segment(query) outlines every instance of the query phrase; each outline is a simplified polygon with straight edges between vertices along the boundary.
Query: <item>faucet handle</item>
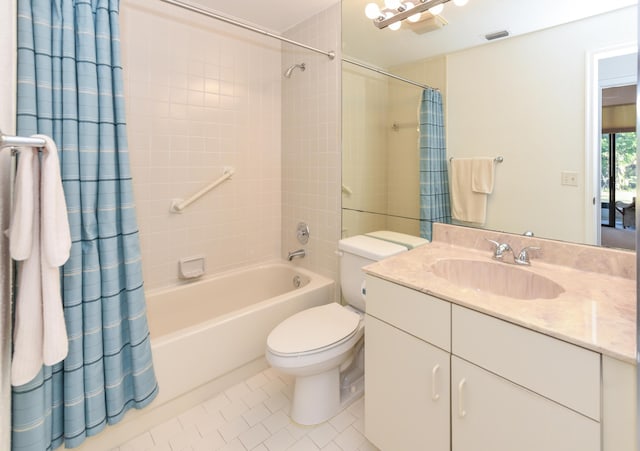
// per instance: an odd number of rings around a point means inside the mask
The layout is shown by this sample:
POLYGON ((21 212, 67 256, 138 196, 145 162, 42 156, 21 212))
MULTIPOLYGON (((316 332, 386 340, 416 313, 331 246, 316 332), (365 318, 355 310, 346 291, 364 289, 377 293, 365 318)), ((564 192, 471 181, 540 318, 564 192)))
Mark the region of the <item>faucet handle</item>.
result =
POLYGON ((520 252, 518 256, 515 260, 516 264, 526 265, 530 265, 530 255, 531 251, 537 251, 541 250, 541 248, 536 246, 530 246, 523 248, 520 252))
POLYGON ((512 251, 511 247, 506 243, 500 243, 496 241, 487 238, 486 240, 493 244, 495 246, 493 258, 496 259, 502 259, 505 252, 510 251, 512 251))

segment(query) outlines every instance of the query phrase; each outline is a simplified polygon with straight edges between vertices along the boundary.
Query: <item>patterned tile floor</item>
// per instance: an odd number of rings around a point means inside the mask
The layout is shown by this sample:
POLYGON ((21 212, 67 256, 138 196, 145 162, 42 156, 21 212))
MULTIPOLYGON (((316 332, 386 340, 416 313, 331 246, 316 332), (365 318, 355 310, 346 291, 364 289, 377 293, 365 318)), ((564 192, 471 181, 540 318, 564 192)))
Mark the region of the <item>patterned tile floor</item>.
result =
POLYGON ((364 403, 361 397, 330 420, 317 426, 307 427, 293 423, 288 416, 293 388, 293 379, 270 368, 256 375, 166 422, 155 427, 112 451, 273 451, 289 450, 296 451, 377 451, 376 447, 369 443, 364 436, 364 403))

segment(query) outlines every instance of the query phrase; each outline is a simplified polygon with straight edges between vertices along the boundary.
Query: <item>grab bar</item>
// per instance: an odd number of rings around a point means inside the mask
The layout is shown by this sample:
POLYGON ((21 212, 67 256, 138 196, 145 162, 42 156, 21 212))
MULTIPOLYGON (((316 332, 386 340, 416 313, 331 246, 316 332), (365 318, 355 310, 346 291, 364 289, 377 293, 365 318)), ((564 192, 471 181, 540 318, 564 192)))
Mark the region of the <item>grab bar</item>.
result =
POLYGON ((173 199, 170 209, 170 212, 175 213, 180 213, 188 206, 203 196, 216 187, 232 177, 234 174, 234 169, 231 167, 225 167, 223 171, 223 175, 219 178, 199 191, 186 200, 180 199, 173 199))
POLYGON ((40 138, 25 137, 5 135, 0 129, 0 149, 18 147, 44 147, 45 143, 44 139, 40 138))

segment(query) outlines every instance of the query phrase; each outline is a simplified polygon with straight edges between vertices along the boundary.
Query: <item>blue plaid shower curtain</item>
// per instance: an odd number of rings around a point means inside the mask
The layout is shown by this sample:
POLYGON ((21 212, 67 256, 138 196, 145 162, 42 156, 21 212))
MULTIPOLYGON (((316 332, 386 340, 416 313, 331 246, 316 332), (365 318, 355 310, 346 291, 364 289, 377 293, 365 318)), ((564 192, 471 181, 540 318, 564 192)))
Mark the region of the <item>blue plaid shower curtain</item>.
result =
POLYGON ((441 92, 430 88, 423 91, 419 114, 420 134, 419 142, 420 152, 420 231, 421 237, 432 240, 432 222, 451 223, 451 214, 449 192, 448 171, 446 157, 445 132, 441 92))
POLYGON ((51 135, 58 147, 72 240, 71 257, 62 269, 62 294, 70 351, 64 361, 52 367, 44 366, 34 381, 12 389, 12 450, 17 451, 45 451, 61 446, 75 447, 110 424, 118 422, 130 407, 143 408, 156 397, 158 389, 152 362, 141 267, 141 257, 129 166, 124 113, 123 85, 119 37, 119 0, 18 0, 18 102, 17 133, 27 136, 37 133, 51 135))

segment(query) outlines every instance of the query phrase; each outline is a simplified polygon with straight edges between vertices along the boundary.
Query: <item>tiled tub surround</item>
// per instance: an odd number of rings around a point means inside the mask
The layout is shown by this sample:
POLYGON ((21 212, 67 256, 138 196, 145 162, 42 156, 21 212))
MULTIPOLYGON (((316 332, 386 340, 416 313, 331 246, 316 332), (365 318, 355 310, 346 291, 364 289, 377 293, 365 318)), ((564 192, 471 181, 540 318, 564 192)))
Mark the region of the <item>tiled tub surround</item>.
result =
MULTIPOLYGON (((370 274, 507 321, 633 364, 636 357, 636 271, 635 254, 625 251, 587 246, 441 224, 434 224, 434 237, 431 243, 411 251, 368 266, 365 270, 370 274), (432 265, 444 259, 459 259, 492 262, 493 246, 487 239, 508 243, 517 252, 528 245, 542 248, 539 254, 533 254, 530 265, 521 269, 541 275, 561 285, 565 291, 552 299, 519 300, 459 286, 433 274, 432 265)), ((510 254, 504 257, 508 262, 510 254)))

